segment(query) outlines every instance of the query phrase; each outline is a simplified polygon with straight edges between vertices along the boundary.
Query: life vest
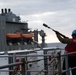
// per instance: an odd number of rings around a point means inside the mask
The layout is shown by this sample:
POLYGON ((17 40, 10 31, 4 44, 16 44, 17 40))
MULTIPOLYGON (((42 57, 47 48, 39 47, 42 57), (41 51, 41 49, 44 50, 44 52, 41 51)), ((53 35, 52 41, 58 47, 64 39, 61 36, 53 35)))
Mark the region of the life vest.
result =
MULTIPOLYGON (((65 47, 65 51, 69 52, 67 53, 72 52, 76 52, 76 42, 76 38, 72 38, 74 39, 70 39, 72 40, 71 44, 69 44, 65 47)), ((76 53, 74 54, 69 54, 69 56, 76 56, 76 53)))

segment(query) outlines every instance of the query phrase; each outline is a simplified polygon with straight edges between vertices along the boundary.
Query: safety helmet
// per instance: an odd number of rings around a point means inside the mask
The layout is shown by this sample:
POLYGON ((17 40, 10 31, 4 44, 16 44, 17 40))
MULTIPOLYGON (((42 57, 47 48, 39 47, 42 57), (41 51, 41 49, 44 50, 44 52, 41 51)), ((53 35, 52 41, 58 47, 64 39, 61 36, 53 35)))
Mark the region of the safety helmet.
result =
POLYGON ((72 34, 73 35, 71 36, 76 35, 76 30, 73 30, 72 34))

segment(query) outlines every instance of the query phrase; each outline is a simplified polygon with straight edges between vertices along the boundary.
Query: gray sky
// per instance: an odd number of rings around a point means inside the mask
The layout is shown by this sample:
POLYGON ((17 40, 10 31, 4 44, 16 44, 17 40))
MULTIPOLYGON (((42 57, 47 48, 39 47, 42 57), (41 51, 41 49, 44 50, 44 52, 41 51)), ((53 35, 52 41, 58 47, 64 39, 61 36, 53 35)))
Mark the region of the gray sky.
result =
MULTIPOLYGON (((21 20, 27 22, 28 20, 28 24, 29 28, 41 30, 41 29, 44 30, 47 36, 46 37, 46 42, 59 42, 57 38, 56 37, 55 33, 52 31, 44 27, 43 28, 43 23, 45 23, 51 27, 55 29, 69 37, 71 37, 71 33, 75 28, 76 30, 76 0, 0 0, 0 9, 5 8, 10 8, 12 11, 13 12, 17 15, 20 15, 21 16, 21 20)), ((39 39, 40 40, 41 40, 40 36, 39 39)))

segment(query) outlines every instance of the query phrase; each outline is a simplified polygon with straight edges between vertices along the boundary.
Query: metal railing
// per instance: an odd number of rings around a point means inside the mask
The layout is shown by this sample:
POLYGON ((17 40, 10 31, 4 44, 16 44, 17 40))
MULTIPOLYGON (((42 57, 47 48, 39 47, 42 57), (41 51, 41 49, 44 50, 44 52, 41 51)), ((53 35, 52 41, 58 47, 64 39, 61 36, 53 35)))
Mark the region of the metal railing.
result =
MULTIPOLYGON (((21 73, 21 75, 26 75, 26 72, 37 72, 37 74, 36 75, 39 75, 41 72, 44 72, 45 73, 45 72, 50 72, 51 75, 56 75, 57 74, 57 75, 62 75, 63 72, 66 72, 66 75, 69 75, 69 71, 76 68, 76 67, 73 67, 74 68, 68 69, 68 62, 67 59, 69 59, 67 58, 68 54, 73 54, 76 53, 76 52, 67 53, 62 55, 62 56, 61 51, 58 51, 57 54, 52 56, 50 54, 44 54, 43 55, 41 54, 41 55, 15 55, 15 57, 23 57, 21 58, 21 62, 15 62, 15 63, 12 63, 7 65, 0 66, 0 69, 8 68, 13 66, 16 66, 16 68, 14 70, 0 70, 0 73, 2 71, 4 72, 4 71, 7 72, 8 71, 8 72, 12 72, 12 74, 11 75, 15 75, 15 74, 17 75, 16 73, 17 73, 18 70, 17 70, 17 67, 18 65, 21 65, 21 70, 20 73, 21 73), (50 63, 46 65, 47 68, 48 66, 52 67, 52 69, 51 70, 45 70, 45 69, 43 69, 41 71, 33 71, 33 70, 28 70, 26 69, 26 64, 28 64, 28 63, 32 63, 32 62, 38 62, 42 60, 45 60, 45 59, 38 59, 38 60, 34 60, 34 61, 27 61, 25 60, 25 57, 44 57, 44 56, 47 56, 48 57, 48 56, 51 56, 52 57, 52 59, 50 63), (62 59, 61 59, 62 57, 66 57, 66 65, 67 67, 66 67, 66 70, 62 70, 62 59), (56 62, 55 64, 52 63, 56 62), (52 65, 51 65, 52 64, 52 65)), ((13 55, 0 55, 0 57, 13 57, 13 55)), ((56 50, 56 49, 53 49, 53 50, 56 50)), ((39 50, 36 50, 39 51, 39 50)), ((50 49, 49 49, 50 50, 50 49)), ((51 50, 52 50, 52 49, 51 50)), ((58 49, 57 50, 58 50, 58 49)), ((59 49, 60 50, 60 49, 59 49)), ((47 58, 48 59, 48 58, 47 58)))

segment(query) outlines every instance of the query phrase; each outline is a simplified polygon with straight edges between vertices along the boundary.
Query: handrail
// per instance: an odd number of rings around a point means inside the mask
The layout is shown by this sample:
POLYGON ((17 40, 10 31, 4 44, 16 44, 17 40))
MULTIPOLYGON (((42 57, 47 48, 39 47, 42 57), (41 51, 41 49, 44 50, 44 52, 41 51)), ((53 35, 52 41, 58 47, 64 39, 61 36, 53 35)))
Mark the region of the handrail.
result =
POLYGON ((0 70, 1 69, 14 66, 22 65, 24 63, 22 62, 15 62, 17 63, 13 63, 6 65, 4 65, 0 66, 0 70))
MULTIPOLYGON (((12 66, 18 66, 19 65, 27 64, 32 62, 38 62, 38 61, 44 60, 44 59, 35 60, 35 61, 26 61, 26 62, 22 62, 22 61, 21 62, 12 63, 7 65, 0 66, 0 69, 7 68, 12 66)), ((39 55, 32 55, 32 54, 31 55, 15 55, 15 57, 45 57, 45 56, 51 56, 52 58, 58 58, 58 55, 54 55, 52 56, 50 54, 44 54, 43 55, 42 54, 41 55, 39 54, 39 55)), ((76 52, 70 52, 71 53, 61 54, 61 55, 59 55, 59 60, 58 61, 60 61, 60 58, 68 55, 68 54, 73 54, 76 53, 76 52)), ((76 67, 73 67, 73 68, 67 70, 62 70, 62 73, 67 72, 76 68, 76 67)), ((13 55, 0 55, 0 57, 13 57, 13 55)), ((57 70, 55 70, 57 73, 59 72, 59 74, 58 75, 60 75, 61 71, 60 71, 61 70, 61 66, 60 66, 60 69, 58 68, 57 70), (59 69, 59 70, 58 70, 59 69)), ((41 73, 41 72, 46 72, 48 70, 43 69, 37 74, 38 75, 39 73, 41 73)), ((31 72, 32 70, 26 70, 27 72, 31 72)), ((9 72, 14 70, 5 70, 5 71, 9 71, 9 72)), ((33 71, 33 72, 38 72, 38 71, 33 71)), ((51 64, 48 64, 48 66, 51 64)), ((59 49, 60 50, 60 49, 59 49)), ((48 59, 48 58, 47 59, 48 59)), ((59 65, 59 64, 58 65, 59 65)), ((61 64, 60 64, 61 65, 61 64)), ((0 70, 1 71, 1 70, 0 70)), ((49 72, 49 71, 48 71, 49 72)), ((24 73, 23 74, 24 74, 24 73)))

